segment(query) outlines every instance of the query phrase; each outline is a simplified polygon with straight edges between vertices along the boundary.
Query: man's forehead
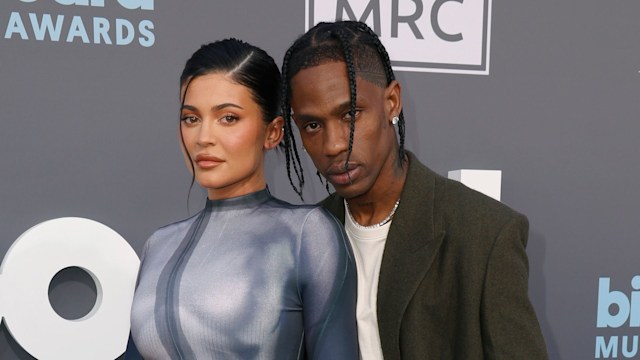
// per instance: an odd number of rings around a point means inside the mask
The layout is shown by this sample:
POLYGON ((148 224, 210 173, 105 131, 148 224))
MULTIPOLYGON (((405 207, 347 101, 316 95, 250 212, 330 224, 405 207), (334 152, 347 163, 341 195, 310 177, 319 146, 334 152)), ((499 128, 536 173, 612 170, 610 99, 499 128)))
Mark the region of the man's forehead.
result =
MULTIPOLYGON (((294 93, 295 87, 304 85, 309 86, 313 86, 321 82, 327 82, 335 86, 339 87, 348 92, 350 87, 347 64, 342 61, 331 61, 312 66, 302 69, 291 78, 290 85, 294 93)), ((366 81, 382 89, 386 88, 387 83, 385 75, 378 72, 373 72, 366 68, 365 70, 355 71, 356 79, 357 82, 366 81)))
MULTIPOLYGON (((343 65, 345 77, 347 72, 347 66, 345 58, 345 48, 339 42, 331 40, 327 42, 315 43, 308 47, 298 49, 292 53, 285 75, 291 77, 303 69, 307 69, 328 63, 338 63, 343 65)), ((352 70, 359 76, 383 88, 390 82, 384 66, 390 67, 390 64, 385 64, 382 56, 375 47, 357 41, 344 45, 349 48, 351 53, 352 65, 352 70)))
POLYGON ((297 93, 304 92, 304 93, 317 91, 326 92, 326 91, 337 92, 341 90, 349 92, 349 79, 345 68, 341 63, 333 62, 318 65, 300 70, 291 80, 291 86, 292 96, 295 96, 297 93))
POLYGON ((303 72, 307 76, 318 76, 322 74, 332 76, 342 76, 346 79, 348 79, 346 62, 342 61, 326 61, 324 62, 305 67, 300 69, 297 74, 294 75, 292 79, 294 79, 303 72))

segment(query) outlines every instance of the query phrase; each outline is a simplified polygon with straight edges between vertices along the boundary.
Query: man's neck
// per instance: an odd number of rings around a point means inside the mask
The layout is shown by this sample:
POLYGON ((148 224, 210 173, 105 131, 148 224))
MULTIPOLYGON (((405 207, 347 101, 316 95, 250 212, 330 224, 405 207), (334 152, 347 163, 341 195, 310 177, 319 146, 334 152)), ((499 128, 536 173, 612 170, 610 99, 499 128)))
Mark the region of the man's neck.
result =
POLYGON ((387 218, 394 208, 401 195, 406 179, 409 165, 407 157, 400 168, 394 160, 392 166, 385 169, 381 172, 373 186, 364 194, 347 200, 349 210, 352 216, 357 223, 363 226, 367 226, 377 224, 387 218))

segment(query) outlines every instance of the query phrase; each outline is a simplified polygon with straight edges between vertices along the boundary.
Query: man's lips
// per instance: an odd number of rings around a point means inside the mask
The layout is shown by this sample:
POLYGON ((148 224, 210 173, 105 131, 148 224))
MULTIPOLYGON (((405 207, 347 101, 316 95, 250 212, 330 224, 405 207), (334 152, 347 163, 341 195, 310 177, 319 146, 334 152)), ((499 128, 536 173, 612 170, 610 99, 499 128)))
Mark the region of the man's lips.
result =
POLYGON ((349 163, 346 172, 344 162, 339 164, 333 165, 325 172, 327 180, 335 186, 347 185, 351 183, 357 177, 360 172, 360 168, 357 164, 353 163, 349 163))
POLYGON ((213 155, 202 154, 200 154, 196 156, 195 161, 198 167, 204 169, 208 169, 213 168, 221 164, 221 163, 225 161, 213 155))

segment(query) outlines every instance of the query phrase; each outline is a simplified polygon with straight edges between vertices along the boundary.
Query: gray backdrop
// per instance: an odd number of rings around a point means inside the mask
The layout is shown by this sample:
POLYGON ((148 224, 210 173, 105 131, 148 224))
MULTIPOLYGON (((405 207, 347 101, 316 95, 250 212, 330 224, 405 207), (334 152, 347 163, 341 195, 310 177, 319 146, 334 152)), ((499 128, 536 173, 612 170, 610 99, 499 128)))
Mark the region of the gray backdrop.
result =
MULTIPOLYGON (((631 279, 640 273, 637 225, 640 219, 640 174, 637 142, 640 108, 640 1, 588 0, 577 2, 495 0, 493 4, 489 76, 397 72, 402 87, 407 128, 407 147, 438 173, 461 168, 502 169, 502 201, 529 216, 531 227, 528 251, 530 262, 530 295, 539 317, 552 359, 593 359, 597 336, 638 335, 638 328, 627 324, 616 329, 596 327, 599 277, 611 277, 611 288, 631 296, 631 279)), ((103 222, 123 235, 138 252, 153 229, 187 216, 188 175, 177 142, 178 78, 187 57, 201 44, 225 37, 238 37, 267 49, 279 63, 287 46, 304 30, 305 2, 301 0, 156 1, 154 11, 126 10, 115 0, 107 0, 105 7, 65 6, 49 0, 27 3, 16 0, 2 0, 0 7, 0 170, 0 258, 21 233, 46 219, 77 215, 103 222), (105 17, 113 27, 117 18, 126 19, 135 26, 144 19, 153 21, 154 46, 144 48, 137 39, 128 45, 93 44, 92 17, 105 17), (66 15, 60 41, 35 40, 28 13, 66 15), (65 42, 71 16, 83 17, 91 43, 65 42), (24 40, 17 34, 4 38, 12 11, 20 13, 30 39, 24 40)), ((86 277, 70 272, 51 293, 52 304, 71 315, 91 301, 92 290, 86 277)), ((269 187, 276 196, 298 202, 285 177, 282 154, 269 156, 269 187)), ((2 325, 0 329, 0 359, 30 359, 2 325)), ((306 163, 308 201, 317 201, 326 194, 316 180, 311 162, 306 163)), ((205 193, 194 189, 190 212, 197 211, 205 193)), ((640 312, 640 300, 634 310, 640 312)))

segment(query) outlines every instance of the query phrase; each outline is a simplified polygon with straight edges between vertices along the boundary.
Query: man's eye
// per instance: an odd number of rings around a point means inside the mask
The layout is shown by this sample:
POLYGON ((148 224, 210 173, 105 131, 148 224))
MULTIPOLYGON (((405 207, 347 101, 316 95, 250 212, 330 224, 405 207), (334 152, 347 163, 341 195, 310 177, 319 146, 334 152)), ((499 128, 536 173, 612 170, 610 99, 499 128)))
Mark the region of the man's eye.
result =
POLYGON ((320 126, 320 124, 316 123, 309 123, 304 126, 305 131, 309 132, 313 132, 319 130, 320 126))
MULTIPOLYGON (((351 119, 351 115, 348 111, 344 116, 344 120, 350 121, 351 119)), ((359 116, 361 111, 358 109, 356 109, 354 113, 356 120, 359 116)))

